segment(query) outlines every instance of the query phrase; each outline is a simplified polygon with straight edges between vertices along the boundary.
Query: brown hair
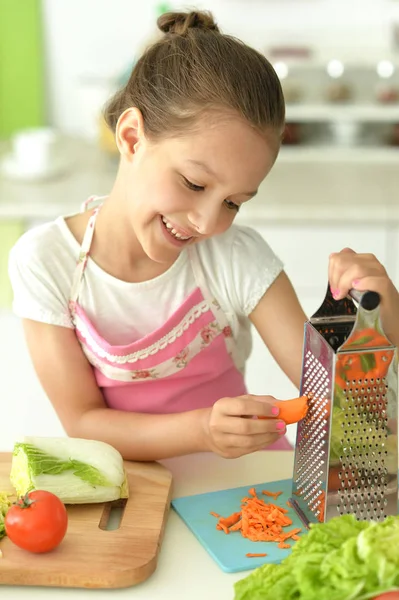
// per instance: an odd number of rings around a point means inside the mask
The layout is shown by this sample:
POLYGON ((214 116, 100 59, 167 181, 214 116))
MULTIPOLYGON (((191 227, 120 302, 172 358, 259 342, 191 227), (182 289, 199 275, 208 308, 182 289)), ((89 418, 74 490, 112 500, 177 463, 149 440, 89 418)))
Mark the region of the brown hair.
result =
POLYGON ((146 134, 153 139, 177 134, 193 126, 201 114, 214 109, 235 111, 261 132, 272 129, 281 135, 284 127, 285 111, 283 92, 278 78, 272 66, 263 55, 234 37, 222 34, 209 12, 170 12, 159 17, 157 22, 159 29, 166 34, 146 50, 134 67, 128 82, 109 102, 105 110, 105 119, 110 128, 115 131, 119 117, 127 108, 136 107, 142 112, 146 134))

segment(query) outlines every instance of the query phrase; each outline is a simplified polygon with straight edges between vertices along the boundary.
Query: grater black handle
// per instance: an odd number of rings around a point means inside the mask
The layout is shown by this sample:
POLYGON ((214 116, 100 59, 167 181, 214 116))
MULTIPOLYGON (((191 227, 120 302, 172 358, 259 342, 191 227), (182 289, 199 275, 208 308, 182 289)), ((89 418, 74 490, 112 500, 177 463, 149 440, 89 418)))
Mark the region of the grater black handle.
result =
POLYGON ((371 311, 375 309, 379 306, 380 302, 380 296, 377 292, 371 291, 360 292, 353 289, 349 291, 349 295, 366 311, 371 311))

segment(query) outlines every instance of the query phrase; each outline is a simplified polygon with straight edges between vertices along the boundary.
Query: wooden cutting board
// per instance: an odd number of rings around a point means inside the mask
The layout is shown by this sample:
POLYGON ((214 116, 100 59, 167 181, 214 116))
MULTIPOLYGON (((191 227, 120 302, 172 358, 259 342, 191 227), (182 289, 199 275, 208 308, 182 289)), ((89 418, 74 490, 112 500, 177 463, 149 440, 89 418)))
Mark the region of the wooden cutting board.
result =
MULTIPOLYGON (((132 586, 147 579, 155 570, 170 504, 172 481, 172 475, 165 467, 157 463, 140 463, 125 461, 129 487, 129 498, 124 507, 116 508, 117 503, 105 503, 67 506, 69 520, 67 534, 58 548, 47 554, 35 554, 19 549, 6 537, 0 541, 1 556, 0 561, 0 584, 15 585, 90 588, 122 588, 132 586), (116 526, 122 513, 118 529, 109 530, 109 526, 116 526)), ((11 453, 0 453, 0 491, 14 492, 9 480, 11 465, 11 453)))

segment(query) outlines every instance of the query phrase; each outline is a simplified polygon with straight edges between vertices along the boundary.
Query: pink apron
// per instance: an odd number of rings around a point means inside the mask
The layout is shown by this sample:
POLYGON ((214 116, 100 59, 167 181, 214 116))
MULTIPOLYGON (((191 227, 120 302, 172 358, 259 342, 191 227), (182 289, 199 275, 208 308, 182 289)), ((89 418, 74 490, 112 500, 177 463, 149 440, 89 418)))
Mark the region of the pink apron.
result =
MULTIPOLYGON (((78 301, 92 240, 97 215, 101 207, 97 207, 89 219, 74 275, 69 306, 77 337, 87 358, 93 367, 96 380, 103 394, 107 406, 117 410, 157 414, 181 412, 212 406, 220 397, 234 397, 247 393, 243 375, 236 366, 236 347, 230 326, 218 302, 209 292, 195 245, 187 248, 197 287, 169 319, 159 328, 144 337, 126 345, 111 345, 98 333, 78 301)), ((267 449, 292 449, 286 438, 283 437, 267 449)))

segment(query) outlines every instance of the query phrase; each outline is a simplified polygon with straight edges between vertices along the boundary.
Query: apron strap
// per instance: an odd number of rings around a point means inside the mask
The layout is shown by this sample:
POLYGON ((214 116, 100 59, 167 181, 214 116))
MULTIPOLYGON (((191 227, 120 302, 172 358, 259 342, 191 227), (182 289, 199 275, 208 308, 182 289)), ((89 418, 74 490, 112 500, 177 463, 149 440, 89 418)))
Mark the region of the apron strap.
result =
POLYGON ((101 206, 103 201, 104 200, 108 197, 106 196, 102 196, 92 195, 80 205, 80 212, 82 213, 86 212, 91 204, 100 202, 101 206))
POLYGON ((195 245, 190 245, 188 249, 189 256, 195 280, 202 293, 203 297, 207 301, 225 341, 228 352, 237 368, 239 364, 237 347, 232 334, 232 330, 228 320, 218 301, 211 293, 206 283, 204 272, 202 267, 197 249, 195 245))
MULTIPOLYGON (((80 292, 83 279, 83 276, 87 263, 93 238, 95 223, 101 206, 98 206, 93 212, 88 221, 79 254, 73 278, 69 306, 73 315, 75 311, 75 305, 80 292)), ((87 206, 89 202, 85 202, 85 206, 87 206)))

